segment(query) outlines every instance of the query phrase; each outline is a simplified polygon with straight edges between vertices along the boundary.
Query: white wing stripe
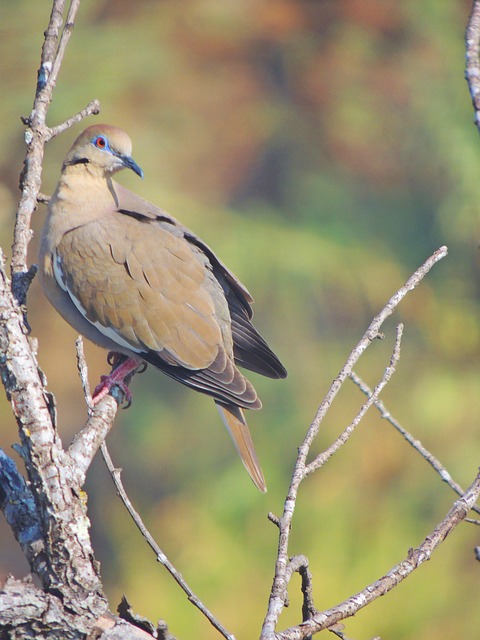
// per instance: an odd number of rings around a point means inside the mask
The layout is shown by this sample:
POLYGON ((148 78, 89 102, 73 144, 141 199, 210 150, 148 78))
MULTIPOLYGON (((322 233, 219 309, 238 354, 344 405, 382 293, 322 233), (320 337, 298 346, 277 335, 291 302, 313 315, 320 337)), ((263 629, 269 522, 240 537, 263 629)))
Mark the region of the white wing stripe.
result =
POLYGON ((77 309, 85 319, 106 337, 121 346, 129 350, 137 353, 141 353, 141 350, 134 347, 117 333, 113 328, 104 326, 98 321, 93 322, 87 317, 86 312, 80 301, 72 292, 68 287, 63 273, 61 259, 55 250, 53 257, 53 269, 54 277, 57 283, 68 295, 77 309))

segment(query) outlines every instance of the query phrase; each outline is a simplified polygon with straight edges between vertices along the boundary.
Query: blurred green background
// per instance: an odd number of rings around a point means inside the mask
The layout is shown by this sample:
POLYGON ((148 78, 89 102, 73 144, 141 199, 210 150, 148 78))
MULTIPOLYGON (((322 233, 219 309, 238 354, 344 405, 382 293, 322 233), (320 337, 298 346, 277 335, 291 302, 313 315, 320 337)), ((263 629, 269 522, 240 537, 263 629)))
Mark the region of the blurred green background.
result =
MULTIPOLYGON (((401 363, 383 398, 391 412, 441 459, 458 481, 467 487, 479 466, 480 371, 478 223, 480 142, 464 77, 464 31, 471 3, 457 0, 315 0, 83 0, 47 120, 54 126, 96 97, 102 102, 101 120, 128 130, 146 180, 123 174, 119 180, 172 213, 212 246, 255 295, 256 324, 289 369, 289 379, 277 382, 251 375, 265 408, 248 416, 270 490, 262 497, 249 481, 210 400, 181 387, 151 369, 133 381, 134 404, 121 413, 108 442, 129 494, 164 550, 199 595, 238 639, 258 637, 272 578, 277 536, 266 512, 280 513, 297 449, 323 395, 372 317, 413 270, 442 243, 450 252, 385 326, 386 339, 372 345, 356 369, 373 387, 389 361, 397 321, 406 323, 401 363)), ((301 489, 290 550, 310 557, 317 608, 330 607, 385 573, 419 543, 448 510, 455 495, 373 410, 346 446, 301 489)), ((480 537, 472 525, 464 524, 443 544, 430 562, 395 590, 347 622, 346 635, 358 640, 376 635, 389 639, 478 638, 480 567, 472 552, 480 537)), ((164 617, 178 639, 218 637, 154 559, 119 502, 101 461, 95 460, 87 483, 94 544, 113 609, 125 592, 135 611, 152 618, 164 617)), ((8 254, 24 149, 21 117, 31 110, 41 45, 51 6, 48 0, 0 0, 0 240, 8 254)), ((52 311, 35 281, 29 296, 29 319, 40 345, 39 359, 58 401, 59 427, 66 444, 87 417, 75 363, 75 333, 52 311)), ((354 416, 364 398, 349 382, 337 399, 313 449, 321 452, 354 416)), ((51 142, 46 149, 42 191, 51 194, 64 156, 74 137, 93 118, 51 142)), ((3 520, 0 531, 0 580, 10 571, 22 576, 28 569, 3 520)), ((0 443, 8 452, 18 436, 7 404, 2 397, 0 443)), ((300 620, 299 579, 294 577, 282 628, 300 620)), ((92 386, 106 369, 104 352, 87 346, 92 386)), ((45 210, 41 205, 35 215, 30 261, 34 263, 45 210)))

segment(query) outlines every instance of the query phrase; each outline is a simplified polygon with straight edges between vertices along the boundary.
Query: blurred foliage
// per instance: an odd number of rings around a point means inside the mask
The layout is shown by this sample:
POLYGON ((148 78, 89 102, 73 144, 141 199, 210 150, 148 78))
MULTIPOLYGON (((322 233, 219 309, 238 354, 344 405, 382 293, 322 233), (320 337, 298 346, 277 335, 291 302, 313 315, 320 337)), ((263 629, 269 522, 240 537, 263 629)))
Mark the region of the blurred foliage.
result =
MULTIPOLYGON (((323 395, 374 313, 432 251, 446 243, 451 251, 385 326, 385 340, 372 345, 357 370, 373 387, 389 360, 396 321, 406 322, 401 364, 383 398, 392 413, 444 462, 455 478, 466 486, 478 468, 480 357, 478 227, 480 145, 465 80, 463 38, 470 1, 312 0, 83 0, 48 119, 54 125, 97 97, 102 102, 101 120, 123 126, 134 140, 134 156, 145 171, 145 182, 124 174, 119 180, 170 211, 212 245, 255 295, 257 324, 290 370, 284 383, 251 377, 263 398, 264 410, 248 416, 270 488, 266 497, 256 493, 239 462, 210 400, 184 389, 150 369, 134 381, 134 406, 122 414, 108 440, 116 464, 124 468, 124 484, 162 546, 201 597, 238 638, 257 637, 272 579, 277 532, 266 519, 267 511, 280 512, 297 448, 323 395)), ((317 607, 328 608, 386 572, 443 517, 455 497, 428 466, 372 410, 346 447, 301 490, 290 551, 310 556, 317 607)), ((463 525, 444 543, 431 562, 393 592, 347 622, 346 634, 356 638, 477 638, 479 569, 472 552, 479 539, 472 525, 463 525)), ((125 593, 136 610, 152 618, 165 617, 178 638, 212 639, 214 633, 152 557, 119 503, 102 464, 96 460, 88 480, 92 533, 112 604, 125 593)), ((50 1, 0 0, 0 69, 4 94, 0 103, 0 241, 8 252, 24 146, 19 118, 31 109, 42 36, 50 9, 50 1)), ((36 281, 29 297, 30 322, 40 345, 39 357, 58 400, 61 433, 67 443, 86 416, 75 366, 74 334, 47 305, 36 281)), ((350 420, 363 400, 359 392, 348 384, 337 400, 314 448, 320 452, 350 420)), ((78 128, 49 143, 45 158, 43 192, 52 192, 62 159, 78 128)), ((1 523, 0 574, 27 571, 15 543, 1 523)), ((15 425, 4 400, 0 443, 7 448, 16 440, 15 425)), ((300 619, 299 581, 294 579, 284 626, 300 619)), ((105 353, 87 347, 92 384, 105 367, 105 353)), ((35 217, 31 262, 45 211, 41 206, 35 217)))

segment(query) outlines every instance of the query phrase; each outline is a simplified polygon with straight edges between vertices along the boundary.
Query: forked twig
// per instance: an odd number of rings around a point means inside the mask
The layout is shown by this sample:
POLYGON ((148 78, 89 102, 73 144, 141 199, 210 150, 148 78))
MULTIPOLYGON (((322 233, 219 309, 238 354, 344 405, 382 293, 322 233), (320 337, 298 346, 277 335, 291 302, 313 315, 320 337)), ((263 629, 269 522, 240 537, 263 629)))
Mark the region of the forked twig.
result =
POLYGON ((367 586, 359 592, 333 608, 317 613, 310 619, 298 625, 272 635, 275 640, 305 640, 313 634, 330 627, 340 621, 353 615, 377 598, 388 593, 423 563, 430 559, 432 553, 465 517, 477 500, 480 494, 480 471, 473 482, 462 497, 457 500, 444 518, 416 549, 409 550, 408 557, 396 565, 384 576, 367 586))
MULTIPOLYGON (((380 312, 374 317, 367 330, 357 345, 350 354, 343 368, 333 382, 315 416, 299 449, 290 485, 285 502, 282 516, 278 519, 279 539, 275 573, 267 610, 262 629, 261 640, 270 640, 276 637, 275 629, 284 606, 288 582, 287 575, 289 539, 299 486, 306 477, 322 464, 322 456, 317 457, 314 461, 312 466, 307 465, 307 458, 314 439, 318 433, 320 426, 334 399, 356 363, 365 350, 378 335, 381 327, 384 322, 393 312, 406 295, 416 287, 435 264, 447 255, 447 247, 440 248, 421 265, 406 282, 390 299, 380 312)), ((283 637, 288 638, 307 637, 308 633, 302 636, 290 635, 283 637)), ((401 330, 396 339, 398 346, 401 335, 401 330)), ((373 403, 366 403, 365 410, 373 403)), ((378 383, 382 387, 387 381, 378 383)), ((394 355, 391 362, 395 361, 394 355)))
MULTIPOLYGON (((145 525, 141 517, 134 507, 123 485, 121 478, 121 470, 114 465, 105 442, 103 439, 107 434, 111 424, 106 429, 102 428, 102 424, 92 424, 92 420, 96 414, 96 410, 85 426, 75 439, 70 448, 75 447, 75 453, 81 449, 79 440, 83 439, 89 447, 89 455, 94 454, 92 442, 99 442, 102 455, 108 470, 111 476, 119 496, 135 524, 150 547, 154 551, 157 561, 163 565, 187 596, 189 601, 202 612, 216 630, 227 640, 235 640, 235 636, 228 632, 213 614, 193 591, 180 573, 167 557, 145 525), (103 436, 101 443, 97 440, 103 436)), ((83 349, 83 341, 80 336, 77 340, 77 363, 85 398, 90 411, 92 411, 92 402, 88 380, 88 370, 83 349)), ((99 404, 110 398, 106 396, 99 404)), ((115 414, 111 418, 113 423, 115 414)))
POLYGON ((310 463, 304 468, 304 477, 307 477, 326 463, 329 458, 337 452, 340 447, 344 445, 355 429, 359 424, 369 409, 375 402, 381 392, 390 380, 396 368, 400 355, 401 340, 403 335, 403 324, 397 325, 397 334, 395 343, 389 366, 385 370, 381 379, 374 390, 350 424, 325 451, 320 454, 310 463))
POLYGON ((37 205, 37 200, 40 190, 45 143, 60 131, 87 116, 99 112, 99 101, 92 101, 84 110, 51 130, 46 124, 46 115, 51 102, 55 85, 69 39, 72 32, 75 19, 81 0, 71 0, 63 28, 62 25, 66 0, 55 0, 53 4, 51 15, 42 50, 40 67, 38 73, 37 86, 32 111, 23 121, 28 127, 25 133, 27 149, 21 180, 21 196, 17 210, 12 251, 11 269, 14 290, 20 303, 23 303, 26 292, 20 284, 23 274, 27 272, 27 252, 32 233, 30 227, 31 217, 37 205), (17 294, 16 285, 19 284, 17 294))
MULTIPOLYGON (((442 480, 448 484, 448 486, 460 496, 464 495, 464 489, 454 480, 449 472, 433 454, 425 448, 423 444, 403 427, 391 414, 380 399, 376 398, 373 403, 378 410, 382 418, 388 421, 404 438, 432 467, 440 476, 442 480)), ((373 392, 369 387, 353 370, 350 376, 351 379, 367 397, 372 398, 373 392)), ((480 514, 480 507, 473 505, 471 509, 480 514)), ((470 521, 470 519, 465 520, 470 521)))

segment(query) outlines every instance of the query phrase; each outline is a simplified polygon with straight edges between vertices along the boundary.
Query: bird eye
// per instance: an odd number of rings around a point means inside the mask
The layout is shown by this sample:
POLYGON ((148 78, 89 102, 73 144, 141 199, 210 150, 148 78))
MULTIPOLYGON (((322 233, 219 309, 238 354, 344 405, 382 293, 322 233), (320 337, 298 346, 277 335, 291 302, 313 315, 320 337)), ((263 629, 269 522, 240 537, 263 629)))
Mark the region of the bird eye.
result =
POLYGON ((101 149, 105 149, 107 146, 107 141, 105 137, 103 136, 98 136, 93 140, 93 143, 97 148, 101 149))

